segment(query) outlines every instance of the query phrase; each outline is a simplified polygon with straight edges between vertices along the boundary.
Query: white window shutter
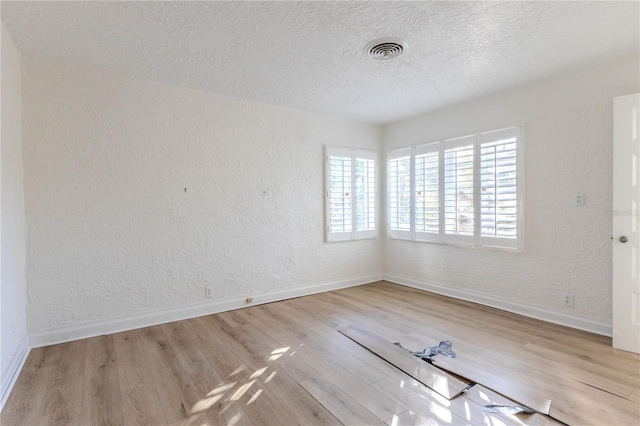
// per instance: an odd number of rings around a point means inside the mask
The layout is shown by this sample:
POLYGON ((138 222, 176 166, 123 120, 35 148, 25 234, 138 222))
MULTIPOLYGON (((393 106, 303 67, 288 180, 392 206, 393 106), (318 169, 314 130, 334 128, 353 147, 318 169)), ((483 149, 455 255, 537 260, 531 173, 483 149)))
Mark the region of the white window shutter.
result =
POLYGON ((355 222, 355 226, 354 230, 356 239, 373 238, 376 236, 376 197, 375 152, 360 150, 352 150, 352 159, 354 166, 354 171, 353 175, 354 179, 353 186, 354 197, 355 201, 353 202, 355 222))
POLYGON ((388 158, 388 182, 387 186, 388 208, 388 230, 390 238, 408 239, 412 239, 412 190, 413 184, 412 179, 413 165, 412 156, 413 148, 408 148, 389 152, 388 158))
POLYGON ((522 190, 523 164, 520 127, 498 130, 389 152, 387 165, 388 229, 390 238, 451 244, 466 244, 518 249, 522 248, 522 190))
POLYGON ((325 146, 326 168, 325 172, 326 180, 326 241, 330 242, 369 238, 376 238, 376 177, 375 152, 341 147, 325 146))
POLYGON ((444 236, 445 242, 457 244, 475 244, 474 183, 474 161, 475 135, 444 141, 444 197, 445 223, 444 236))
POLYGON ((492 246, 520 248, 520 220, 521 212, 519 190, 519 163, 520 127, 481 134, 479 139, 480 165, 480 186, 481 244, 492 246))
POLYGON ((352 236, 352 188, 352 167, 351 150, 347 148, 335 147, 326 147, 326 154, 327 180, 326 184, 327 192, 326 212, 327 222, 327 228, 326 237, 327 241, 339 241, 350 240, 352 236))
POLYGON ((441 232, 443 221, 443 211, 440 193, 443 179, 443 171, 440 165, 443 152, 440 142, 416 147, 414 154, 414 231, 415 239, 419 241, 442 242, 441 232))

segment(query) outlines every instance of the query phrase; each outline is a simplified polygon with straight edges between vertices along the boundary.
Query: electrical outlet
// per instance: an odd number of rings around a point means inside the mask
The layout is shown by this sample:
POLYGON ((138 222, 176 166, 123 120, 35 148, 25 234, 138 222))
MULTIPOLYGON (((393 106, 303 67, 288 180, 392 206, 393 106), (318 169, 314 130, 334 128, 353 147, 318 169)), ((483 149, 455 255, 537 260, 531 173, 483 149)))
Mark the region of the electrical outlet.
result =
POLYGON ((206 286, 205 289, 205 297, 208 298, 213 298, 214 296, 214 287, 212 286, 206 286))
POLYGON ((253 302, 253 298, 251 297, 247 298, 246 299, 246 303, 249 304, 253 302))
POLYGON ((564 304, 565 306, 572 307, 573 305, 573 296, 571 295, 565 295, 564 304))
POLYGON ((584 194, 582 193, 576 193, 574 199, 574 204, 577 206, 583 206, 585 203, 584 194))

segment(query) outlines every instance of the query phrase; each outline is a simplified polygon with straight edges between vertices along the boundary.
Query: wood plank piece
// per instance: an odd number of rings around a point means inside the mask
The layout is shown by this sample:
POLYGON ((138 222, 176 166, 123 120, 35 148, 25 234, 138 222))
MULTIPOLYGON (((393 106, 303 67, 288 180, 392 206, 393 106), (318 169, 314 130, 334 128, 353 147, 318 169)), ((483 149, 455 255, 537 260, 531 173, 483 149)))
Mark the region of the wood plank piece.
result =
POLYGON ((143 341, 137 330, 113 334, 114 339, 120 387, 122 392, 135 388, 144 386, 153 383, 152 374, 150 370, 152 367, 145 358, 143 341))
POLYGON ((370 332, 352 327, 348 327, 339 331, 346 336, 350 338, 404 372, 422 383, 444 397, 450 400, 463 392, 467 385, 449 374, 417 358, 406 351, 400 348, 370 332))
POLYGON ((510 377, 505 377, 500 375, 496 375, 469 360, 462 362, 457 358, 453 359, 442 357, 437 361, 437 365, 445 370, 473 381, 497 392, 521 404, 531 408, 543 414, 549 415, 552 401, 540 396, 527 385, 528 382, 537 383, 535 389, 541 390, 540 383, 530 378, 513 371, 509 371, 510 377))
MULTIPOLYGON (((428 421, 419 417, 410 411, 407 411, 393 418, 386 422, 387 425, 392 426, 431 426, 443 424, 447 423, 439 423, 432 419, 428 421)), ((460 426, 469 425, 465 422, 455 423, 460 426)))
POLYGON ((134 426, 141 425, 157 425, 166 424, 166 422, 156 389, 154 385, 147 385, 134 388, 121 392, 123 414, 124 418, 124 426, 130 425, 134 426))
MULTIPOLYGON (((263 325, 267 327, 274 338, 273 342, 279 342, 276 346, 270 345, 266 346, 265 354, 270 354, 273 349, 284 346, 290 346, 295 347, 296 357, 292 357, 285 355, 278 359, 298 359, 311 366, 324 378, 330 380, 337 388, 350 395, 356 401, 383 421, 406 410, 369 386, 360 379, 359 373, 364 363, 358 368, 352 368, 348 362, 344 367, 340 365, 340 358, 332 356, 324 356, 327 352, 321 349, 321 343, 313 347, 308 344, 301 344, 297 338, 298 334, 291 334, 290 330, 281 329, 275 325, 269 326, 269 318, 263 317, 263 325)), ((261 341, 266 342, 269 336, 251 324, 234 329, 247 331, 247 340, 257 344, 261 341)), ((304 339, 311 338, 312 333, 305 334, 300 330, 300 336, 305 335, 304 339)), ((385 378, 384 374, 380 373, 380 378, 385 378)), ((371 374, 362 374, 367 378, 371 374)), ((293 324, 291 329, 296 330, 293 324)))
POLYGON ((86 369, 87 373, 84 378, 84 388, 80 424, 87 425, 101 425, 112 424, 119 425, 123 424, 123 415, 120 391, 119 376, 117 368, 113 335, 109 335, 91 338, 87 340, 86 355, 86 369))
POLYGON ((45 394, 40 413, 40 421, 44 421, 48 424, 79 424, 80 418, 80 408, 83 397, 86 350, 86 340, 66 343, 59 345, 59 362, 51 367, 51 375, 48 388, 45 394))
MULTIPOLYGON (((491 404, 494 405, 505 405, 509 406, 518 405, 517 403, 477 383, 464 394, 464 398, 482 406, 491 404)), ((520 413, 511 415, 507 414, 501 414, 500 416, 516 422, 519 424, 525 424, 528 426, 553 426, 558 424, 554 419, 538 413, 528 414, 520 413)))
MULTIPOLYGON (((439 415, 445 418, 450 419, 452 424, 457 425, 467 423, 465 411, 469 410, 469 404, 465 404, 464 398, 460 398, 450 401, 420 383, 421 386, 429 392, 415 392, 413 387, 408 382, 399 382, 390 378, 386 378, 374 384, 373 387, 402 405, 413 414, 425 420, 435 419, 439 415)), ((492 424, 484 420, 486 416, 482 411, 483 409, 475 404, 474 414, 480 413, 480 416, 475 418, 482 419, 484 424, 492 424)), ((506 423, 506 425, 513 425, 513 423, 506 423)))
POLYGON ((378 425, 385 424, 379 419, 344 392, 338 388, 329 381, 321 377, 300 382, 299 385, 303 388, 337 418, 341 422, 346 425, 360 425, 364 424, 371 425, 378 425))

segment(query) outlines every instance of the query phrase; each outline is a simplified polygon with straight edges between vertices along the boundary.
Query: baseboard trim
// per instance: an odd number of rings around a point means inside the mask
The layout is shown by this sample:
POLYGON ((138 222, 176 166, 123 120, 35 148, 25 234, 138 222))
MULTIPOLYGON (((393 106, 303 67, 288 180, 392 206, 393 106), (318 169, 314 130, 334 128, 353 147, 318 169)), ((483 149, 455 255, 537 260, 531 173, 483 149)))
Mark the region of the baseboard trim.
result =
POLYGON ((488 296, 481 293, 451 287, 443 284, 431 282, 394 274, 383 274, 385 280, 393 283, 431 292, 492 307, 552 323, 561 325, 610 337, 612 336, 612 322, 600 321, 577 315, 559 312, 494 296, 488 296))
POLYGON ((8 365, 1 373, 1 385, 0 412, 1 412, 10 395, 13 388, 30 352, 28 336, 25 334, 17 349, 8 365))
POLYGON ((42 332, 30 334, 29 341, 32 348, 67 342, 75 340, 130 330, 182 320, 267 303, 360 285, 382 280, 382 274, 366 275, 337 281, 303 287, 270 292, 258 295, 247 295, 163 310, 128 316, 123 318, 111 319, 74 326, 63 327, 42 332), (253 301, 250 306, 246 302, 246 297, 252 297, 253 301))

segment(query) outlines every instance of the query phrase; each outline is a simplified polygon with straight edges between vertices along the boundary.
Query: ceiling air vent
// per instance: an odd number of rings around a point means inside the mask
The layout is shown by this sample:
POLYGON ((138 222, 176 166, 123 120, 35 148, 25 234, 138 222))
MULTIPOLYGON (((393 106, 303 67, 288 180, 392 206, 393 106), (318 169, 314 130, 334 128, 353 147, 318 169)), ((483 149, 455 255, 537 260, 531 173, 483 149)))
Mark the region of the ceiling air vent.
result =
POLYGON ((370 42, 365 48, 365 52, 369 57, 380 60, 388 60, 400 56, 407 48, 406 43, 399 39, 395 38, 384 38, 370 42))

